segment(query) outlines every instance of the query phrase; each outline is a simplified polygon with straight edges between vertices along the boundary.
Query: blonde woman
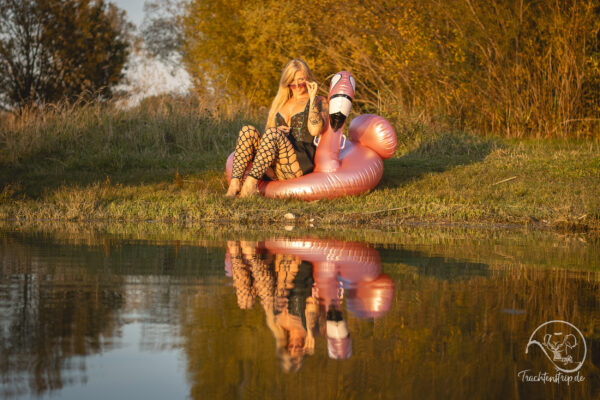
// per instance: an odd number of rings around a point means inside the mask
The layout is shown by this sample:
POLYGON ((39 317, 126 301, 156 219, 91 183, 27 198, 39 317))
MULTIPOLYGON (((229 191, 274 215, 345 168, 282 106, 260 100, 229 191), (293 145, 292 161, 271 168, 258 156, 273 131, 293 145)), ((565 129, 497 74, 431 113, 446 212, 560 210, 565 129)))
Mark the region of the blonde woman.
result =
POLYGON ((292 255, 278 254, 275 259, 275 274, 276 278, 274 315, 273 324, 267 324, 273 333, 276 340, 276 352, 280 359, 282 368, 285 372, 297 372, 302 366, 305 354, 314 354, 316 325, 317 325, 319 308, 317 299, 312 296, 312 289, 314 281, 312 264, 292 255))
POLYGON ((269 253, 258 254, 259 245, 255 242, 246 242, 228 241, 228 248, 231 258, 233 284, 240 309, 250 310, 253 306, 255 298, 259 297, 266 316, 266 322, 276 341, 276 352, 281 361, 282 369, 287 372, 294 372, 301 369, 305 354, 314 354, 315 337, 319 308, 317 299, 312 297, 313 275, 313 265, 295 256, 278 254, 274 256, 269 253))
POLYGON ((267 178, 281 180, 299 177, 312 171, 314 167, 314 156, 316 149, 312 140, 321 133, 327 125, 328 112, 326 98, 316 95, 318 86, 305 62, 299 59, 293 59, 287 63, 282 72, 278 91, 272 103, 268 116, 265 132, 262 136, 255 127, 248 125, 243 127, 239 133, 234 155, 231 180, 226 196, 231 197, 237 196, 246 197, 258 193, 257 183, 266 173, 267 178), (241 181, 250 161, 253 165, 242 187, 241 181))

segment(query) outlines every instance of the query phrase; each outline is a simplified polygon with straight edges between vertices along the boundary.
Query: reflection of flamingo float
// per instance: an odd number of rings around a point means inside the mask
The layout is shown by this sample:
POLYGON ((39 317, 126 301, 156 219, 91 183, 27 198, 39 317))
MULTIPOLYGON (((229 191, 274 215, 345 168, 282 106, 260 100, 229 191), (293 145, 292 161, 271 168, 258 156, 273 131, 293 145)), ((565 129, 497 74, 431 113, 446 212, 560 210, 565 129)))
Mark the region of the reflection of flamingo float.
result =
MULTIPOLYGON (((325 301, 329 301, 336 297, 339 289, 343 289, 346 293, 347 308, 360 318, 375 318, 383 316, 390 309, 393 298, 394 284, 388 275, 382 274, 379 253, 374 249, 362 243, 323 239, 273 239, 258 243, 260 247, 272 253, 293 255, 311 263, 313 267, 315 282, 320 295, 325 301)), ((228 276, 231 276, 231 262, 228 250, 225 259, 225 268, 228 276)))
MULTIPOLYGON (((377 115, 365 114, 353 119, 349 128, 349 141, 343 135, 343 126, 350 112, 355 90, 355 80, 348 72, 342 71, 334 76, 331 81, 329 97, 329 123, 318 144, 314 161, 315 165, 314 172, 300 177, 281 181, 259 181, 259 190, 264 196, 274 198, 298 198, 306 200, 313 200, 359 194, 373 189, 379 182, 383 174, 383 159, 393 156, 397 147, 397 138, 394 130, 387 120, 377 115)), ((230 180, 234 154, 232 153, 227 160, 226 167, 228 181, 230 180)))
POLYGON ((344 289, 348 309, 360 318, 370 318, 381 317, 390 309, 393 298, 394 284, 388 275, 382 274, 379 254, 376 250, 361 243, 319 239, 298 239, 294 240, 278 239, 276 240, 267 240, 264 245, 267 250, 273 253, 278 253, 294 255, 313 264, 315 284, 318 290, 320 299, 324 301, 326 305, 337 297, 339 289, 344 289))
MULTIPOLYGON (((327 314, 327 347, 331 358, 341 359, 350 357, 352 350, 350 334, 341 313, 341 302, 345 296, 347 308, 359 318, 368 318, 381 317, 390 309, 393 298, 394 284, 388 276, 381 273, 381 263, 378 251, 361 243, 318 239, 275 239, 262 242, 258 246, 269 253, 290 255, 311 263, 314 281, 314 292, 327 314)), ((231 269, 231 261, 226 253, 226 270, 231 269)))

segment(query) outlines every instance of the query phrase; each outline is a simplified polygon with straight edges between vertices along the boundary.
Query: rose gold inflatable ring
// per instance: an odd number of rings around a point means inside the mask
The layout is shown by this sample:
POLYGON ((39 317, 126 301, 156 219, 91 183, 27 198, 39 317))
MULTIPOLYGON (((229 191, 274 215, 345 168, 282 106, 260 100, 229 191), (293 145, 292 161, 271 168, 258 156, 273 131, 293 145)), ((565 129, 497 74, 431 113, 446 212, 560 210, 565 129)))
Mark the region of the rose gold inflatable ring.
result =
MULTIPOLYGON (((377 250, 363 243, 314 238, 299 238, 295 239, 271 239, 257 243, 257 251, 264 250, 272 254, 282 254, 296 256, 302 260, 310 262, 313 266, 313 276, 320 300, 326 305, 340 301, 340 288, 344 289, 344 296, 348 309, 360 318, 374 318, 381 317, 390 310, 393 302, 395 285, 389 276, 382 273, 381 260, 377 250)), ((225 260, 225 270, 227 275, 231 277, 231 259, 227 250, 225 260)))
POLYGON ((313 264, 313 274, 315 285, 319 291, 319 297, 327 303, 333 301, 338 295, 340 281, 345 289, 346 306, 359 318, 376 318, 385 315, 392 306, 394 294, 394 283, 388 275, 382 273, 380 256, 377 250, 362 243, 313 238, 301 239, 276 239, 264 241, 264 246, 269 252, 274 253, 294 255, 313 264))
MULTIPOLYGON (((349 127, 349 140, 343 141, 343 126, 350 112, 355 90, 355 81, 349 72, 343 71, 336 74, 331 81, 329 96, 329 118, 328 125, 318 141, 315 157, 315 167, 313 172, 294 179, 274 181, 259 181, 259 190, 262 195, 271 198, 297 198, 305 200, 314 200, 360 194, 373 189, 379 182, 383 174, 383 160, 394 155, 397 147, 396 133, 390 123, 382 117, 370 114, 363 114, 353 119, 349 127)), ((227 178, 230 182, 234 153, 228 157, 226 164, 227 178)))

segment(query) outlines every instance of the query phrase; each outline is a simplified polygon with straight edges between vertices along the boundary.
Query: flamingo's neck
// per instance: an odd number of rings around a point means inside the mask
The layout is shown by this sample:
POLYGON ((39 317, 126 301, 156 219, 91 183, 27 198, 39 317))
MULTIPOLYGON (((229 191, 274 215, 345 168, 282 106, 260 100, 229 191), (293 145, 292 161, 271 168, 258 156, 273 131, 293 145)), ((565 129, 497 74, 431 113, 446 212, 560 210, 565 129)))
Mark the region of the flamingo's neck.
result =
POLYGON ((315 164, 314 172, 332 172, 337 170, 340 166, 339 155, 341 137, 343 133, 343 126, 334 132, 329 123, 326 130, 322 133, 319 144, 316 150, 314 162, 315 164))
POLYGON ((327 127, 323 133, 319 144, 315 154, 315 166, 314 170, 317 172, 335 172, 340 166, 339 156, 340 150, 340 145, 343 134, 343 126, 350 112, 354 95, 354 91, 355 85, 354 80, 348 72, 342 71, 332 78, 330 91, 328 99, 329 103, 329 115, 327 127))

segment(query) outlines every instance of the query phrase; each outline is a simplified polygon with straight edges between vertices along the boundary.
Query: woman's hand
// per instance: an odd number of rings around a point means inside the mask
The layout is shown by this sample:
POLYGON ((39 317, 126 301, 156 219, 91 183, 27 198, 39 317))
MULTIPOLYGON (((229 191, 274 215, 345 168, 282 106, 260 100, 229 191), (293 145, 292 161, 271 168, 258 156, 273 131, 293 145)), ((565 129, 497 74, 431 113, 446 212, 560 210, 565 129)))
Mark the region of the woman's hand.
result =
POLYGON ((282 125, 277 127, 277 130, 287 135, 289 133, 290 129, 290 127, 288 126, 282 125))
POLYGON ((318 84, 317 83, 313 81, 314 82, 307 82, 307 90, 311 101, 315 99, 317 92, 318 88, 318 84))
POLYGON ((243 255, 247 257, 251 257, 256 255, 256 250, 258 246, 258 242, 248 241, 241 241, 240 244, 241 251, 243 255))
POLYGON ((310 355, 314 354, 315 343, 315 339, 312 333, 312 332, 309 331, 305 339, 304 349, 303 347, 304 352, 310 355))

